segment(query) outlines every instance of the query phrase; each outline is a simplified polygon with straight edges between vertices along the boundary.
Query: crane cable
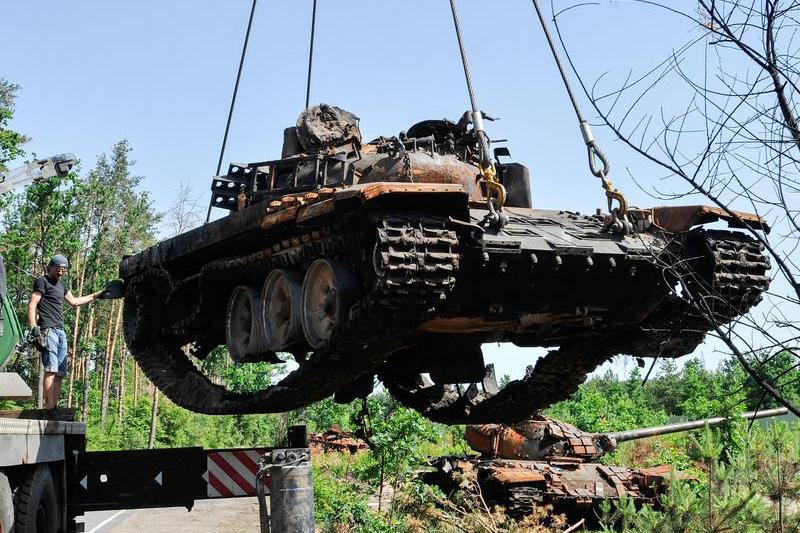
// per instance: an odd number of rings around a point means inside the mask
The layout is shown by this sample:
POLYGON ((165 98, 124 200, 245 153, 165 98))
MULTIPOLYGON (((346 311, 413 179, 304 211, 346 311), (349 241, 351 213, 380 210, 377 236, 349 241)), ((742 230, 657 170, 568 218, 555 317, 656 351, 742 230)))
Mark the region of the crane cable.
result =
POLYGON ((310 104, 310 95, 312 75, 313 53, 314 49, 317 6, 317 0, 313 0, 311 25, 309 49, 309 54, 307 74, 307 84, 305 105, 305 109, 308 109, 310 104))
MULTIPOLYGON (((253 0, 251 8, 240 60, 231 100, 224 134, 219 156, 218 163, 216 169, 215 176, 219 176, 226 146, 238 91, 249 39, 257 3, 257 0, 253 0)), ((212 193, 212 200, 209 205, 207 216, 205 222, 209 223, 212 208, 214 195, 212 193)))
POLYGON ((472 123, 474 132, 478 138, 480 153, 480 172, 486 187, 487 203, 489 207, 492 224, 501 226, 505 223, 503 215, 496 211, 501 211, 506 199, 506 190, 498 179, 496 170, 489 153, 489 140, 483 125, 483 116, 478 106, 472 83, 468 61, 463 41, 460 22, 456 5, 456 0, 450 0, 450 3, 456 36, 462 61, 468 93, 470 98, 472 123))
POLYGON ((612 216, 610 225, 616 230, 625 233, 630 229, 630 223, 627 218, 628 205, 624 194, 614 187, 608 176, 610 172, 610 162, 593 137, 591 129, 581 110, 556 47, 548 25, 545 19, 539 0, 532 0, 535 9, 563 82, 579 122, 582 135, 587 148, 589 165, 591 173, 600 179, 607 198, 609 212, 612 216), (619 208, 612 208, 615 200, 619 203, 619 208), (598 159, 602 166, 598 166, 598 159))

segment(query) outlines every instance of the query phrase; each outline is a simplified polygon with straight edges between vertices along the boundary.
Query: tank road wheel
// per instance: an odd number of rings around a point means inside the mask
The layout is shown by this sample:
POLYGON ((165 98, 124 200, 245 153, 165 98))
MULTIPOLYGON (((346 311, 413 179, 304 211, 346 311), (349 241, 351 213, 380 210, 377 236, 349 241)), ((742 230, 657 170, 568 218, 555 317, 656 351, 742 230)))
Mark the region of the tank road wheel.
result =
POLYGON ((265 280, 261 294, 263 330, 265 335, 267 349, 274 351, 281 351, 302 339, 302 312, 301 307, 302 281, 299 275, 287 270, 279 269, 271 272, 265 280))
POLYGON ((256 288, 245 286, 238 286, 232 291, 228 304, 226 318, 226 341, 232 359, 239 363, 258 361, 266 351, 265 337, 262 330, 262 309, 260 293, 256 288))
POLYGON ((312 348, 317 349, 324 347, 330 339, 334 332, 338 328, 346 321, 348 312, 356 298, 358 283, 355 275, 351 269, 343 263, 324 259, 318 259, 309 267, 303 282, 301 299, 302 303, 302 327, 306 340, 312 348))

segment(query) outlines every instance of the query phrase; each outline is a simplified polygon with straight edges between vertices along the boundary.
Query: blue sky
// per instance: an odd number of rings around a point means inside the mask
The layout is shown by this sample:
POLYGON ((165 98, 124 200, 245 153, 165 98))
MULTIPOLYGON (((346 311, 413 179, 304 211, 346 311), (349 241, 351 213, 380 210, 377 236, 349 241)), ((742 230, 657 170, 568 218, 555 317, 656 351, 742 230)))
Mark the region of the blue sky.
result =
MULTIPOLYGON (((151 191, 157 208, 167 210, 180 180, 188 181, 205 204, 216 163, 251 0, 193 0, 117 2, 94 0, 4 0, 0 17, 4 43, 0 50, 0 76, 21 85, 13 128, 32 137, 27 149, 40 155, 72 151, 82 160, 84 171, 92 166, 97 155, 122 138, 130 140, 137 174, 144 176, 143 187, 151 191)), ((365 138, 394 134, 425 118, 458 118, 469 106, 447 0, 319 0, 319 7, 312 102, 328 102, 358 114, 365 138)), ((575 118, 529 0, 458 1, 479 105, 502 120, 487 125, 492 138, 508 138, 512 155, 532 170, 534 203, 539 207, 591 211, 605 203, 598 181, 588 172, 584 147, 575 118)), ((257 11, 225 161, 257 161, 278 156, 284 127, 293 124, 304 103, 311 1, 260 0, 257 11)), ((607 72, 605 80, 618 80, 669 55, 671 49, 698 34, 700 30, 662 11, 633 2, 605 0, 568 11, 561 20, 565 38, 579 69, 590 82, 607 72)), ((643 183, 655 183, 660 173, 635 157, 605 129, 595 127, 595 136, 611 158, 614 182, 638 205, 659 204, 642 193, 626 175, 626 167, 643 183)), ((532 352, 505 348, 489 350, 501 354, 500 371, 519 375, 532 352)), ((556 2, 556 10, 575 3, 556 2)))

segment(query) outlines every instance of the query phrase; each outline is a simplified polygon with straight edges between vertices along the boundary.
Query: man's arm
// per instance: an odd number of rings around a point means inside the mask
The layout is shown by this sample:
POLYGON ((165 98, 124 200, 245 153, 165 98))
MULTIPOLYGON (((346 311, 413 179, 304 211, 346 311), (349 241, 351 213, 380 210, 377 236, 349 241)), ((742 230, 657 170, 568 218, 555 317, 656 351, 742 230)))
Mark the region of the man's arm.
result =
POLYGON ((31 295, 28 305, 28 324, 30 329, 33 329, 37 324, 37 319, 36 317, 38 304, 43 294, 35 290, 31 295))
POLYGON ((67 291, 65 298, 66 302, 75 307, 83 305, 91 302, 95 300, 98 295, 104 291, 101 290, 94 293, 80 297, 76 297, 72 295, 71 291, 67 291))

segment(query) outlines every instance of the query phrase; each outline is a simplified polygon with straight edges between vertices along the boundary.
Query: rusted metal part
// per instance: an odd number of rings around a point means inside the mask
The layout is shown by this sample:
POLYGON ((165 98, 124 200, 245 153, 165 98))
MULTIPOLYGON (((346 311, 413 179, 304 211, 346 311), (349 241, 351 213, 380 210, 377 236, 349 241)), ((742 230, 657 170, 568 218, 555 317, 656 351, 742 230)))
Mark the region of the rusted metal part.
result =
POLYGON ((721 208, 703 205, 693 206, 664 206, 647 209, 636 210, 639 215, 649 216, 656 228, 673 233, 679 233, 687 231, 695 226, 714 222, 722 220, 728 223, 728 227, 735 228, 744 228, 748 227, 769 233, 770 229, 763 217, 746 212, 732 211, 733 216, 721 208))
POLYGON ((308 154, 325 149, 332 145, 337 145, 349 142, 361 142, 361 133, 359 127, 359 118, 354 114, 335 106, 323 104, 305 109, 300 115, 296 125, 296 135, 300 145, 308 154))
POLYGON ((306 193, 295 195, 289 195, 282 197, 280 201, 274 201, 267 207, 266 214, 261 221, 261 228, 266 231, 282 224, 297 221, 309 221, 316 217, 331 213, 336 209, 336 203, 355 199, 366 202, 388 195, 396 194, 434 194, 446 196, 453 195, 462 196, 466 193, 460 185, 444 184, 386 183, 381 182, 355 185, 347 189, 334 190, 330 189, 323 189, 318 193, 306 193))
POLYGON ((331 427, 331 429, 319 434, 311 434, 309 437, 309 443, 313 453, 341 452, 346 452, 352 454, 367 450, 368 446, 364 440, 356 436, 354 433, 342 431, 338 426, 331 427))
MULTIPOLYGON (((649 469, 635 469, 591 463, 563 461, 532 461, 493 459, 477 459, 465 460, 457 458, 443 457, 433 461, 434 472, 426 473, 423 477, 429 484, 434 484, 447 491, 457 490, 461 485, 461 478, 469 472, 477 472, 477 479, 482 495, 490 506, 502 506, 511 516, 520 517, 533 513, 538 506, 551 505, 555 512, 577 517, 582 516, 593 518, 601 501, 618 499, 624 495, 634 500, 637 505, 656 503, 658 498, 665 493, 668 481, 673 477, 672 469, 667 465, 649 469)), ((679 475, 683 479, 692 479, 687 476, 679 475)))
POLYGON ((542 416, 538 416, 516 424, 505 425, 491 424, 467 426, 465 436, 470 447, 488 457, 498 457, 506 459, 533 460, 570 457, 582 460, 595 459, 614 449, 616 442, 602 435, 587 434, 568 424, 542 416))
POLYGON ((593 461, 617 448, 617 443, 707 427, 716 427, 730 420, 739 418, 750 420, 784 415, 789 411, 785 408, 773 409, 743 413, 729 418, 719 417, 632 430, 606 433, 586 433, 569 424, 541 415, 537 415, 527 420, 514 424, 497 424, 467 425, 465 433, 465 438, 470 447, 485 457, 518 460, 560 460, 593 461))
POLYGON ((461 185, 468 194, 471 200, 479 201, 483 198, 477 185, 479 170, 476 166, 460 161, 455 155, 415 151, 407 153, 407 157, 387 157, 383 154, 366 155, 357 165, 359 172, 358 183, 393 182, 432 183, 461 185))

